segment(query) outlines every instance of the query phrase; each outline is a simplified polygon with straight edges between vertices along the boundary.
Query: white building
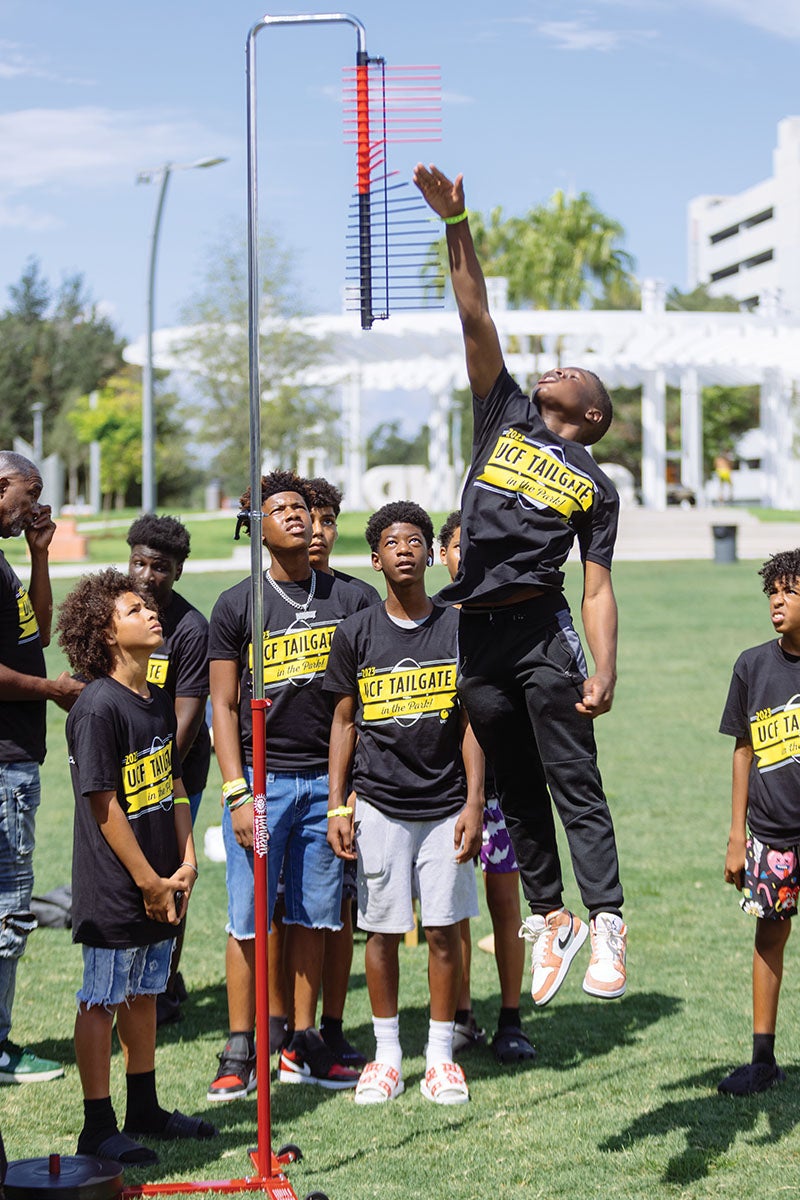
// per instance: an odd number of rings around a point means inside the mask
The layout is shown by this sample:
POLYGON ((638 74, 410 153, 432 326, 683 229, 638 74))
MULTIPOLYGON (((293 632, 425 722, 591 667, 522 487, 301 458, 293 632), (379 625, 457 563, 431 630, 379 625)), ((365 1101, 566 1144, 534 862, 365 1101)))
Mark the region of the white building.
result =
POLYGON ((761 307, 800 316, 800 116, 792 116, 779 121, 777 146, 773 152, 773 176, 735 195, 706 195, 693 198, 688 207, 689 288, 706 283, 712 295, 731 294, 748 308, 761 307))

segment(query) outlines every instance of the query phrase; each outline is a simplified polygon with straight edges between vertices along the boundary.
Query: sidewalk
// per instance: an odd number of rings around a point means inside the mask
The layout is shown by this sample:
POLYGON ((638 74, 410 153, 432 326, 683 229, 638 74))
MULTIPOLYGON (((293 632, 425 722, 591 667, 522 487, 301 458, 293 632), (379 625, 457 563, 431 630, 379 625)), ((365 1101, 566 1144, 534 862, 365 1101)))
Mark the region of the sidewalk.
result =
MULTIPOLYGON (((714 560, 713 525, 737 526, 737 558, 762 561, 775 552, 800 546, 800 523, 762 522, 744 509, 718 507, 701 509, 669 508, 661 513, 636 507, 622 509, 614 558, 619 561, 714 560)), ((184 574, 234 572, 244 577, 250 573, 250 553, 248 544, 236 548, 230 558, 207 560, 189 558, 184 567, 184 574)), ((74 578, 87 571, 101 569, 101 564, 55 563, 50 568, 51 578, 74 578)), ((370 566, 370 555, 366 553, 357 555, 333 555, 333 564, 342 569, 370 566)), ((26 577, 25 568, 16 568, 26 577)))

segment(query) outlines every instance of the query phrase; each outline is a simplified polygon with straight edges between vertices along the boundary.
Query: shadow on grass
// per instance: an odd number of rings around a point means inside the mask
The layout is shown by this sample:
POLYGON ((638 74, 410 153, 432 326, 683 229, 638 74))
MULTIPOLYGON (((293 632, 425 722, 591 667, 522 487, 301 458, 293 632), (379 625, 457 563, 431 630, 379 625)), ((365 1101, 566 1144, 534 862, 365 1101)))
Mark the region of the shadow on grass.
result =
MULTIPOLYGON (((558 1003, 523 1013, 523 1027, 538 1051, 536 1062, 501 1069, 519 1071, 539 1066, 554 1070, 571 1070, 587 1060, 598 1058, 616 1048, 634 1044, 642 1031, 676 1014, 683 1006, 682 998, 658 992, 631 993, 621 1000, 613 1002, 589 1000, 577 1003, 558 1003)), ((469 1055, 470 1078, 485 1078, 496 1073, 499 1067, 489 1046, 487 1055, 471 1051, 469 1055)))
POLYGON ((750 1139, 748 1145, 768 1145, 791 1134, 800 1120, 800 1088, 790 1080, 778 1087, 753 1097, 734 1097, 717 1094, 717 1084, 728 1071, 728 1066, 685 1078, 664 1088, 670 1092, 692 1090, 702 1092, 699 1096, 669 1100, 654 1110, 637 1117, 615 1137, 600 1144, 601 1151, 628 1151, 632 1143, 655 1137, 670 1135, 681 1129, 685 1135, 685 1149, 668 1160, 661 1181, 671 1184, 688 1184, 707 1177, 728 1153, 739 1134, 753 1133, 763 1113, 768 1123, 768 1132, 756 1139, 750 1139))

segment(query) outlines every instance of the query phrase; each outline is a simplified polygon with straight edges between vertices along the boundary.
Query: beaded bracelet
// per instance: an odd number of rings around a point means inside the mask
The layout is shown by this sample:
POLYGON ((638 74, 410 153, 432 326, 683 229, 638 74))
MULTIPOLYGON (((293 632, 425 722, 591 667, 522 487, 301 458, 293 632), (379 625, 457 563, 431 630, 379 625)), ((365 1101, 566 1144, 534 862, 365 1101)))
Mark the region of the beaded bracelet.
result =
POLYGON ((468 219, 468 212, 466 209, 458 215, 443 218, 444 223, 448 225, 454 225, 468 219))
POLYGON ((327 812, 327 816, 329 819, 339 817, 350 816, 353 812, 353 808, 348 806, 340 806, 327 812))

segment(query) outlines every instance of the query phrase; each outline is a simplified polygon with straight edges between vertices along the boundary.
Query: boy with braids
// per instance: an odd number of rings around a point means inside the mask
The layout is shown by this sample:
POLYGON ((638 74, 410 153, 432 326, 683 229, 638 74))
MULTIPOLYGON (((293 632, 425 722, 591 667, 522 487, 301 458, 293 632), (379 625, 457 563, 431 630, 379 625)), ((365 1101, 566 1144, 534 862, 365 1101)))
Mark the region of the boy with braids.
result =
POLYGON ((89 681, 70 712, 66 728, 75 804, 73 851, 73 939, 83 945, 84 972, 75 1026, 75 1052, 84 1095, 84 1123, 76 1151, 130 1163, 157 1162, 157 1154, 137 1140, 139 1136, 167 1139, 215 1137, 217 1130, 209 1123, 159 1106, 155 1082, 156 996, 165 989, 175 937, 198 875, 189 806, 175 746, 175 715, 169 696, 147 680, 149 658, 164 637, 157 612, 133 578, 110 569, 83 578, 62 604, 58 625, 61 645, 75 671, 89 681), (111 1042, 115 1016, 126 1067, 127 1107, 124 1131, 119 1131, 110 1095, 111 1042))
MULTIPOLYGON (((330 1089, 354 1087, 359 1073, 339 1063, 315 1027, 325 929, 339 930, 343 869, 327 843, 328 780, 327 759, 333 705, 321 688, 332 636, 338 622, 367 605, 366 597, 356 588, 310 566, 311 521, 306 483, 291 471, 275 471, 261 479, 262 537, 271 559, 263 582, 264 630, 262 646, 265 694, 272 702, 266 717, 269 924, 282 867, 285 879, 286 968, 290 987, 289 1042, 280 1055, 279 1081, 314 1084, 330 1089)), ((226 973, 230 1034, 206 1098, 217 1103, 244 1097, 256 1087, 254 1036, 255 1025, 252 763, 251 580, 247 579, 220 595, 210 620, 209 661, 215 749, 223 780, 223 819, 228 897, 226 973)), ((251 510, 250 489, 241 498, 242 509, 251 510)))
POLYGON ((770 620, 779 637, 743 652, 736 661, 719 732, 736 737, 733 754, 732 815, 723 878, 742 893, 741 908, 757 918, 753 962, 753 1049, 751 1062, 737 1068, 718 1085, 719 1092, 739 1096, 763 1092, 786 1079, 784 1071, 776 1064, 774 1045, 785 948, 797 910, 800 880, 800 706, 800 549, 776 554, 764 563, 759 573, 769 600, 770 620))
POLYGON ((606 433, 613 415, 606 387, 592 372, 576 367, 553 367, 540 378, 529 398, 505 368, 499 334, 489 311, 485 281, 470 233, 461 174, 453 182, 439 170, 419 163, 413 179, 431 208, 445 223, 451 278, 462 328, 474 415, 473 454, 462 498, 461 555, 457 577, 436 599, 459 606, 459 693, 494 774, 530 912, 520 932, 532 945, 532 994, 535 1005, 546 1005, 558 991, 579 948, 591 933, 591 957, 582 983, 586 993, 608 999, 622 996, 626 986, 626 937, 615 835, 598 768, 592 720, 611 708, 616 680, 617 612, 610 573, 619 507, 617 492, 586 450, 606 433), (563 590, 562 566, 577 538, 583 564, 584 586, 581 616, 595 668, 590 676, 563 590), (589 919, 588 924, 563 907, 563 886, 553 815, 554 805, 565 829, 576 879, 589 919), (531 785, 544 770, 548 787, 531 785))

